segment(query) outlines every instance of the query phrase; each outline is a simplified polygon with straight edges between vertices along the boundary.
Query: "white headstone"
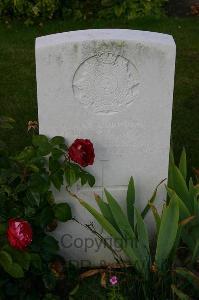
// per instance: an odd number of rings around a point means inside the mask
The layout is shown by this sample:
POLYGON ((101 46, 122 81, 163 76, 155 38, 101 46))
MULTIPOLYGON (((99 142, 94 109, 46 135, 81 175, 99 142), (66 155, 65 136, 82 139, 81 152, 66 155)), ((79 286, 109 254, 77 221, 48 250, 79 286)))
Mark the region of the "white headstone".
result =
MULTIPOLYGON (((94 145, 96 157, 94 165, 87 169, 96 176, 95 192, 102 195, 104 186, 119 199, 120 203, 124 203, 127 186, 130 176, 133 175, 135 181, 138 206, 143 207, 147 202, 157 184, 163 179, 167 177, 170 142, 170 136, 175 60, 175 43, 171 36, 158 33, 118 29, 107 29, 103 30, 87 30, 61 33, 37 38, 36 45, 37 90, 40 133, 50 136, 63 135, 70 145, 76 138, 86 138, 91 140, 94 145)), ((55 233, 66 259, 78 261, 80 266, 89 262, 94 265, 113 261, 113 255, 100 244, 97 238, 79 224, 72 221, 65 224, 60 224, 55 233)), ((71 204, 74 216, 84 224, 88 224, 94 219, 81 206, 64 191, 56 195, 58 201, 65 200, 71 204)), ((76 185, 76 190, 82 198, 95 205, 91 189, 87 187, 80 189, 76 185)), ((159 201, 164 200, 165 195, 163 191, 159 194, 159 201)), ((94 222, 97 230, 101 232, 101 227, 94 222)))

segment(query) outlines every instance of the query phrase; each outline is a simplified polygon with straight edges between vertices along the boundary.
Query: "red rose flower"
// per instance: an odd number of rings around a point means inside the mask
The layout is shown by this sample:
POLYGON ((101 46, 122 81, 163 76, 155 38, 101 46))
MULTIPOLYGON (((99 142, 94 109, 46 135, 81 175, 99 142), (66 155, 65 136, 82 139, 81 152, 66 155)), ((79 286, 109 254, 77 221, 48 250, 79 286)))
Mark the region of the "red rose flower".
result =
POLYGON ((83 167, 85 167, 93 164, 95 156, 93 145, 91 141, 87 139, 76 139, 73 143, 69 148, 69 155, 70 159, 77 163, 83 167))
POLYGON ((20 219, 10 219, 8 222, 7 237, 9 242, 12 247, 20 250, 24 250, 32 241, 32 229, 30 225, 27 221, 20 219))

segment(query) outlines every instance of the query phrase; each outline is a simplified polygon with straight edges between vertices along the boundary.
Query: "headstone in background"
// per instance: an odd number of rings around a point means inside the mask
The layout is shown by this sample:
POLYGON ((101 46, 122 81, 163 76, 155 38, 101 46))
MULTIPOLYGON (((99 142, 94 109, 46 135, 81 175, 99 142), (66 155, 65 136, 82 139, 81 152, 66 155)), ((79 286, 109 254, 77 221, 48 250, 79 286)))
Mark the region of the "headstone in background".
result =
MULTIPOLYGON (((89 30, 61 33, 43 37, 37 38, 36 45, 37 90, 40 133, 52 136, 61 135, 65 137, 70 145, 77 138, 88 138, 93 142, 96 155, 95 164, 87 169, 96 176, 95 192, 102 195, 104 186, 119 199, 120 203, 124 203, 127 185, 131 174, 135 180, 138 206, 143 207, 147 202, 157 184, 163 179, 167 177, 170 142, 170 135, 175 59, 175 43, 171 36, 164 34, 139 31, 116 29, 106 30, 89 30)), ((97 242, 97 238, 74 221, 64 224, 60 224, 55 232, 67 260, 79 260, 83 264, 87 260, 94 265, 99 264, 103 261, 108 262, 113 261, 112 254, 97 242)), ((80 222, 89 224, 94 219, 81 206, 64 191, 56 195, 58 201, 67 200, 72 205, 73 214, 80 222)), ((95 205, 90 188, 86 187, 80 189, 77 184, 75 189, 81 197, 95 205)), ((162 190, 159 195, 159 201, 164 199, 165 195, 162 190)), ((102 232, 100 227, 95 223, 97 231, 102 232)))

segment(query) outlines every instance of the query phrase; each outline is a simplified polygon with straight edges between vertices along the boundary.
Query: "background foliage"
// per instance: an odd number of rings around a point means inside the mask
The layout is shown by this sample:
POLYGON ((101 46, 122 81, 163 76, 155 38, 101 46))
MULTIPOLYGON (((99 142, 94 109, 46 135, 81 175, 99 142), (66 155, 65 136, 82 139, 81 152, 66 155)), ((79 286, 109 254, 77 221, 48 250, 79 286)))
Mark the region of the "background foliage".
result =
POLYGON ((128 20, 138 16, 157 15, 161 15, 163 11, 163 7, 166 1, 164 0, 66 0, 19 0, 2 0, 0 3, 0 17, 7 17, 24 19, 26 23, 31 23, 38 19, 51 19, 56 16, 67 18, 69 15, 76 19, 86 19, 94 16, 99 18, 120 17, 126 16, 128 20))

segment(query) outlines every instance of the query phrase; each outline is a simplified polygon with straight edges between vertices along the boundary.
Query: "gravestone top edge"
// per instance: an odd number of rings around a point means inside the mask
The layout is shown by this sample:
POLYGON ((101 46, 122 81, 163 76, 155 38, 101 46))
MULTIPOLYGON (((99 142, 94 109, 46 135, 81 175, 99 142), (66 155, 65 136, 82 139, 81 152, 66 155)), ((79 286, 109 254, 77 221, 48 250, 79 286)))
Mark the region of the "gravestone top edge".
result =
POLYGON ((134 30, 126 29, 90 29, 86 30, 81 30, 58 33, 39 37, 36 38, 36 49, 38 49, 56 45, 68 43, 73 43, 89 41, 112 40, 122 41, 124 40, 129 41, 133 41, 137 42, 163 46, 175 48, 175 42, 172 36, 167 34, 147 31, 134 30))

